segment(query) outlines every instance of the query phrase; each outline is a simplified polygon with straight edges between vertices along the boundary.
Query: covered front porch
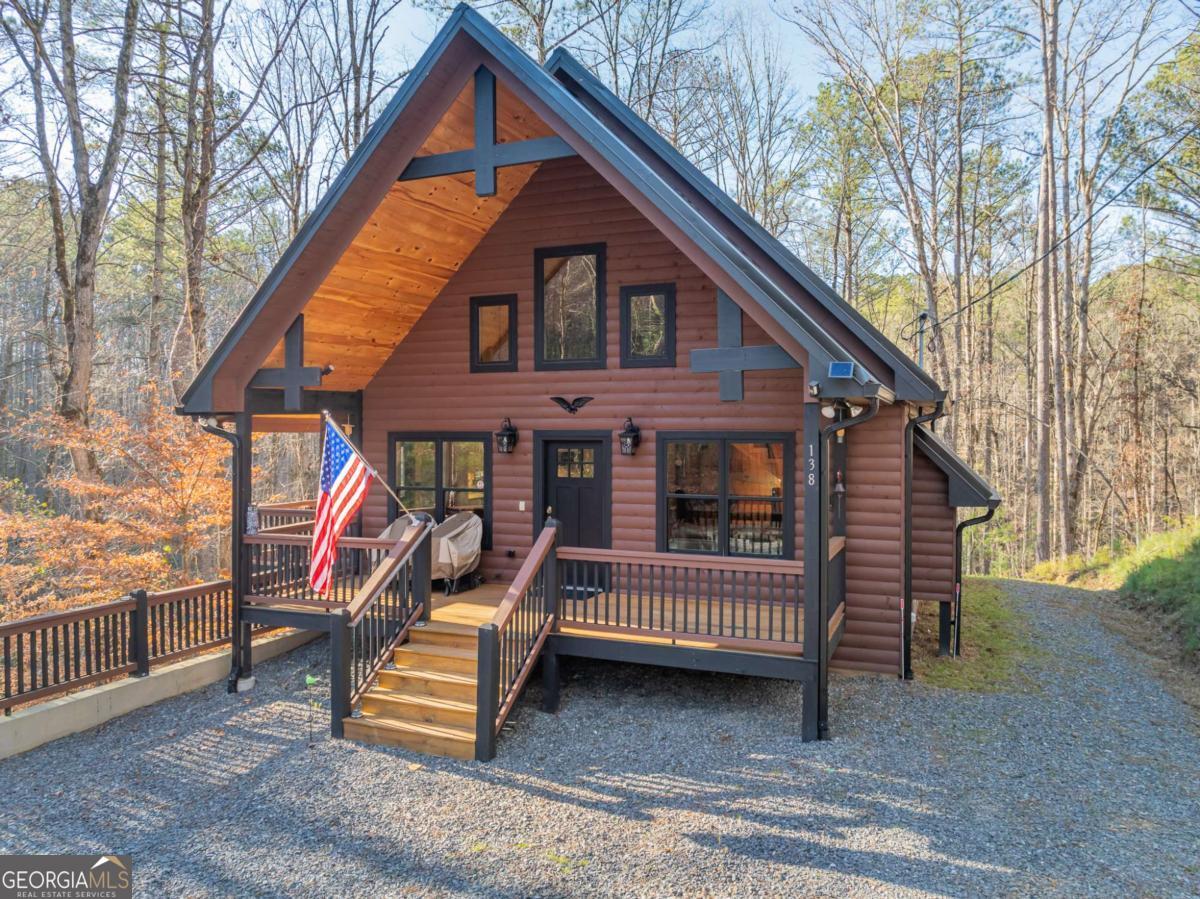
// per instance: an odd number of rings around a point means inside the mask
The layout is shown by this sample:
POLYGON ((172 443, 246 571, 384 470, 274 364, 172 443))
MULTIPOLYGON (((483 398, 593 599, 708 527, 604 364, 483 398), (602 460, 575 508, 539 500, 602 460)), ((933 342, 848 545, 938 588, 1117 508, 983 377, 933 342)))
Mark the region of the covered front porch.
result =
MULTIPOLYGON (((817 659, 805 652, 806 628, 815 626, 804 605, 804 562, 670 553, 633 553, 562 545, 558 522, 548 521, 511 582, 494 581, 448 595, 430 581, 433 521, 420 519, 397 538, 343 537, 328 596, 314 595, 307 581, 311 536, 312 504, 287 503, 258 506, 259 532, 243 536, 249 588, 239 609, 243 623, 285 625, 331 634, 331 727, 333 734, 465 758, 491 759, 496 752, 496 739, 540 659, 545 709, 553 711, 558 699, 558 658, 576 656, 794 680, 804 684, 803 729, 807 740, 819 736, 817 659)), ((845 602, 832 606, 812 644, 836 647, 844 630, 845 602)), ((842 553, 837 540, 829 548, 835 559, 842 553)))

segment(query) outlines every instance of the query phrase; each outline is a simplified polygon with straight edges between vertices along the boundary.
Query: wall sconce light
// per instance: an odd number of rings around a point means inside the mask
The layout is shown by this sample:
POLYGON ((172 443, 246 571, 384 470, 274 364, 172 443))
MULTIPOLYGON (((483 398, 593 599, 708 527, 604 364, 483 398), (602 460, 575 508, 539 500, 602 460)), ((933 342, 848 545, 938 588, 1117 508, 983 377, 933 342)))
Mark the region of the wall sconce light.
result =
POLYGON ((635 454, 636 449, 640 442, 640 429, 633 423, 631 417, 626 418, 623 429, 618 435, 620 446, 620 451, 622 455, 631 456, 635 454))
POLYGON ((496 446, 499 453, 504 454, 511 454, 513 451, 518 440, 518 433, 512 424, 509 418, 505 417, 502 422, 501 429, 495 432, 496 446))

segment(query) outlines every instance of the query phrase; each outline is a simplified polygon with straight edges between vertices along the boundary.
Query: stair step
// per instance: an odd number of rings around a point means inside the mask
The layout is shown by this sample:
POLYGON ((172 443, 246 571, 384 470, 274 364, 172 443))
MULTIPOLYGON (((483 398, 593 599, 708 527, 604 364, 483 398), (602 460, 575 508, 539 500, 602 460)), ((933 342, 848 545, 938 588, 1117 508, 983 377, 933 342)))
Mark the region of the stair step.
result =
POLYGON ((465 649, 437 644, 409 643, 397 648, 394 654, 395 664, 399 667, 422 667, 440 671, 474 673, 477 668, 477 652, 473 649, 465 649))
POLYGON ((424 627, 411 629, 408 634, 409 644, 436 644, 471 650, 476 648, 478 643, 478 629, 469 625, 433 620, 424 627))
POLYGON ((413 751, 462 759, 473 759, 475 754, 475 731, 463 728, 419 722, 395 721, 364 712, 362 718, 343 718, 344 737, 368 743, 400 746, 413 751))
POLYGON ((378 673, 379 687, 392 692, 403 693, 416 693, 469 702, 474 702, 477 695, 477 680, 473 673, 439 671, 424 667, 414 666, 391 670, 385 669, 378 673))
POLYGON ((413 692, 398 692, 377 687, 367 692, 362 698, 362 709, 364 713, 384 720, 418 722, 474 729, 476 716, 476 707, 474 702, 413 692))

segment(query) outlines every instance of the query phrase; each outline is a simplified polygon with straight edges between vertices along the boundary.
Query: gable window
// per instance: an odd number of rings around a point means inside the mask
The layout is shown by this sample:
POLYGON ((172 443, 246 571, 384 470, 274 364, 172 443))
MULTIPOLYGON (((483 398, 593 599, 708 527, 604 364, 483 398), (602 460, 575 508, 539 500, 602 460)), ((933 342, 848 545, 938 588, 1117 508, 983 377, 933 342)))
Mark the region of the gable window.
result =
POLYGON ((472 297, 470 301, 470 372, 517 371, 517 295, 472 297))
POLYGON ((675 284, 658 284, 622 287, 620 293, 621 367, 673 367, 675 363, 675 284))
POLYGON ((535 368, 539 370, 564 369, 593 369, 605 367, 605 246, 600 244, 537 249, 535 253, 535 368))
POLYGON ((794 497, 793 486, 794 440, 790 434, 717 435, 696 433, 674 434, 661 432, 657 435, 659 500, 658 543, 659 551, 788 558, 794 554, 794 497))
MULTIPOLYGON (((428 434, 392 433, 390 437, 389 480, 400 499, 411 512, 427 512, 440 522, 451 515, 464 511, 472 512, 484 521, 483 547, 491 547, 491 435, 484 433, 448 433, 428 434)), ((399 512, 392 500, 390 512, 393 519, 399 512)))

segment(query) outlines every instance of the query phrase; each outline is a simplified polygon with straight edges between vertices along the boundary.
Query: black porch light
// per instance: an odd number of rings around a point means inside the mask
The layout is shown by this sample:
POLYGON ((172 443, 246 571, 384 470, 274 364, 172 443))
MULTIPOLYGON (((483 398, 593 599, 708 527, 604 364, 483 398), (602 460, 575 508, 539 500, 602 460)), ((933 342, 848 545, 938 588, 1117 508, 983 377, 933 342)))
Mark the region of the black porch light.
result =
POLYGON ((635 454, 636 449, 640 442, 640 430, 632 421, 631 417, 627 417, 625 421, 623 429, 618 435, 620 446, 620 451, 622 455, 631 456, 635 454))
POLYGON ((514 427, 508 417, 504 417, 501 427, 495 434, 497 451, 502 454, 512 454, 518 439, 518 432, 514 427))

